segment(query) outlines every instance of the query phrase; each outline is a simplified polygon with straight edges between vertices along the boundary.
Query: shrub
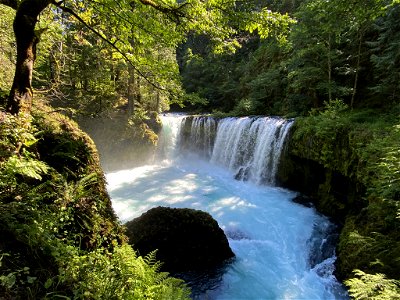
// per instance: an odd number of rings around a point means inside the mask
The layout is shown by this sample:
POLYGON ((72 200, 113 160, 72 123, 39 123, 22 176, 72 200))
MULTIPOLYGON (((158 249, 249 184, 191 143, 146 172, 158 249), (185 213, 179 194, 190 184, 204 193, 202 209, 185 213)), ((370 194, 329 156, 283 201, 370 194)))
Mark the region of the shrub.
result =
MULTIPOLYGON (((189 299, 189 290, 182 281, 169 277, 168 274, 159 272, 159 263, 155 261, 154 254, 144 258, 138 256, 127 243, 121 227, 112 210, 110 200, 105 190, 105 183, 99 164, 96 151, 90 140, 78 129, 74 123, 61 116, 37 112, 34 119, 24 116, 16 117, 0 112, 0 228, 0 295, 6 299, 179 299, 189 299), (77 143, 79 150, 72 159, 63 160, 63 164, 55 167, 51 158, 54 154, 61 155, 62 150, 75 149, 77 143), (71 145, 71 148, 60 148, 59 143, 71 145), (47 156, 47 164, 40 159, 47 156), (50 139, 51 147, 47 144, 50 139)), ((66 153, 69 158, 71 153, 66 153)))

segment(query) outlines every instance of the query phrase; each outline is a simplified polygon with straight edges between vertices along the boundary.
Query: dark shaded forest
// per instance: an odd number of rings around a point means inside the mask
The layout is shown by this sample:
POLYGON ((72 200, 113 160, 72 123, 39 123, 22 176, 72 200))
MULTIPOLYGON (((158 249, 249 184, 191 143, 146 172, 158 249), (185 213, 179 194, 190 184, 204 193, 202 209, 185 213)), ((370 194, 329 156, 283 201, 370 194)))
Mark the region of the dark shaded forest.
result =
POLYGON ((383 9, 389 2, 369 1, 361 4, 356 1, 275 1, 270 7, 295 18, 296 23, 292 25, 286 40, 271 38, 261 40, 255 35, 244 35, 240 36, 241 48, 234 54, 221 55, 213 53, 206 36, 191 36, 186 44, 180 50, 181 57, 180 62, 185 90, 207 100, 207 104, 193 106, 200 111, 221 112, 235 115, 270 114, 292 116, 307 115, 311 109, 318 109, 331 102, 339 100, 352 109, 356 108, 391 109, 399 104, 399 76, 400 66, 399 21, 400 7, 396 5, 383 9))

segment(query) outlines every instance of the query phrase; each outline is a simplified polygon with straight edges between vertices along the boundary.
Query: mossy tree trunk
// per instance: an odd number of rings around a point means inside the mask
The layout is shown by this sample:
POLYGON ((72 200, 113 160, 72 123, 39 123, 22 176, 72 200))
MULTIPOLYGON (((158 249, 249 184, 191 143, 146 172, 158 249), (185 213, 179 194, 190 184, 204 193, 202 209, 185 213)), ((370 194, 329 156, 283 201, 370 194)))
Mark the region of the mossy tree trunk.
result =
POLYGON ((13 114, 17 114, 20 112, 30 112, 32 101, 32 77, 33 67, 36 57, 36 46, 39 41, 39 33, 34 30, 40 13, 52 2, 48 0, 26 0, 21 2, 9 0, 0 0, 0 3, 10 7, 16 10, 16 14, 13 25, 17 48, 17 58, 14 79, 8 100, 6 106, 7 111, 13 114))

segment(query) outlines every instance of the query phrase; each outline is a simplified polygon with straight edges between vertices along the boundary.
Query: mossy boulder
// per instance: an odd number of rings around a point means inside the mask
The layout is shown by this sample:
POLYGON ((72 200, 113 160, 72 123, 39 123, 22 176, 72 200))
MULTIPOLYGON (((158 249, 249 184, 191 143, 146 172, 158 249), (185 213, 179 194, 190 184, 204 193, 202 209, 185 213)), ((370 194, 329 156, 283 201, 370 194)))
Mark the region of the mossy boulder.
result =
POLYGON ((215 220, 208 213, 198 210, 183 208, 177 208, 157 207, 150 210, 126 224, 130 244, 142 255, 146 255, 151 252, 157 249, 157 259, 163 262, 163 270, 174 273, 175 272, 196 271, 220 266, 226 260, 235 256, 229 245, 228 241, 223 231, 215 220))
MULTIPOLYGON (((50 285, 61 277, 66 268, 66 261, 72 257, 79 257, 78 253, 89 253, 99 251, 111 251, 126 240, 121 226, 112 208, 110 198, 106 190, 105 179, 100 166, 96 148, 91 139, 74 122, 45 105, 41 104, 33 109, 32 115, 13 116, 0 111, 0 212, 0 277, 18 278, 7 285, 0 284, 0 295, 7 295, 11 299, 41 299, 51 290, 50 285)), ((64 285, 59 284, 57 288, 69 295, 72 294, 70 281, 64 285)))
POLYGON ((281 186, 301 192, 310 198, 318 211, 334 219, 342 227, 337 252, 336 275, 343 280, 354 277, 353 271, 357 269, 371 274, 382 273, 391 278, 399 279, 399 260, 400 246, 398 239, 400 228, 398 214, 400 189, 398 168, 400 159, 398 148, 400 141, 400 131, 397 125, 399 121, 394 121, 389 117, 372 117, 367 124, 356 117, 363 113, 355 111, 329 117, 324 114, 297 119, 291 130, 290 137, 287 141, 284 154, 282 155, 276 180, 281 186))
POLYGON ((99 156, 95 145, 91 138, 79 128, 78 124, 67 117, 53 111, 50 107, 43 105, 33 110, 33 124, 38 130, 38 141, 36 145, 36 150, 40 159, 50 166, 61 179, 65 185, 73 187, 74 191, 70 196, 71 200, 65 200, 60 204, 73 211, 75 221, 68 225, 68 231, 83 234, 80 241, 81 248, 92 249, 101 245, 105 246, 115 240, 120 241, 123 235, 119 222, 112 207, 110 198, 107 192, 105 177, 100 165, 99 156))
POLYGON ((314 204, 318 211, 332 218, 339 223, 343 224, 348 213, 357 213, 365 204, 361 196, 365 194, 365 187, 356 176, 358 163, 358 158, 354 150, 349 144, 349 132, 340 125, 337 133, 335 127, 329 130, 323 135, 315 130, 316 124, 309 124, 304 120, 299 119, 295 123, 291 128, 290 137, 286 143, 286 151, 282 154, 277 175, 277 181, 280 186, 298 191, 314 199, 314 204))

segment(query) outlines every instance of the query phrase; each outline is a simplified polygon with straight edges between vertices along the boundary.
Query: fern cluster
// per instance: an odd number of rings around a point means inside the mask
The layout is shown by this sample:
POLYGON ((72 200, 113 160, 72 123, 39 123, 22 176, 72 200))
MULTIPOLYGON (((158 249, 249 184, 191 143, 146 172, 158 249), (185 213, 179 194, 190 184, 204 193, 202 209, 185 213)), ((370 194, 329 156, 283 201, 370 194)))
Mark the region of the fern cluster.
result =
POLYGON ((360 270, 354 270, 355 277, 344 282, 349 286, 349 292, 352 297, 356 299, 363 300, 393 300, 400 299, 400 282, 392 279, 387 279, 385 275, 378 273, 373 275, 371 274, 367 274, 360 270))
POLYGON ((190 291, 181 280, 169 277, 167 273, 159 272, 160 263, 155 260, 155 252, 144 258, 137 255, 127 243, 121 227, 112 210, 108 196, 105 192, 104 180, 95 157, 93 147, 83 133, 61 116, 48 120, 51 117, 39 112, 36 118, 21 116, 16 117, 1 113, 0 118, 0 217, 0 299, 189 299, 190 291))

